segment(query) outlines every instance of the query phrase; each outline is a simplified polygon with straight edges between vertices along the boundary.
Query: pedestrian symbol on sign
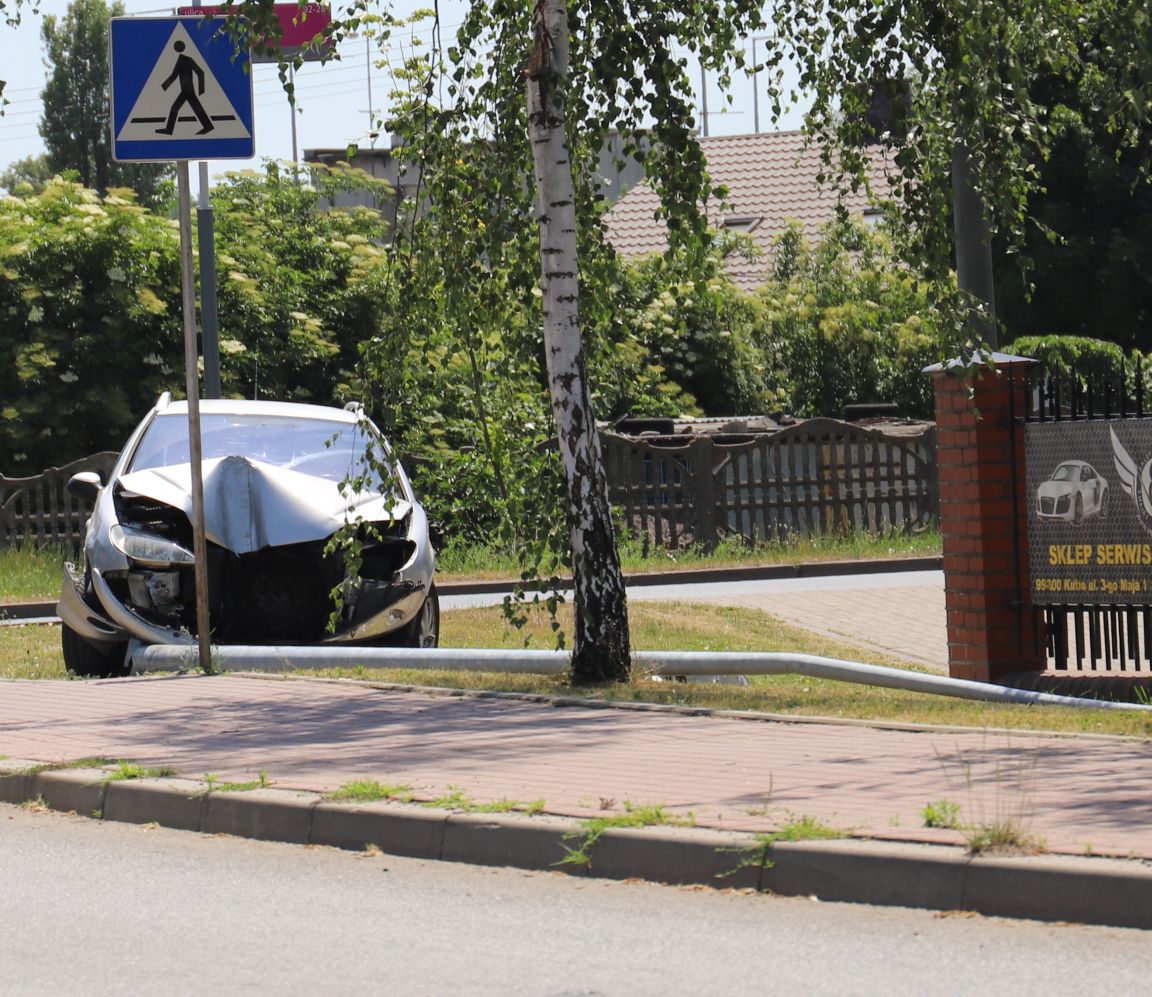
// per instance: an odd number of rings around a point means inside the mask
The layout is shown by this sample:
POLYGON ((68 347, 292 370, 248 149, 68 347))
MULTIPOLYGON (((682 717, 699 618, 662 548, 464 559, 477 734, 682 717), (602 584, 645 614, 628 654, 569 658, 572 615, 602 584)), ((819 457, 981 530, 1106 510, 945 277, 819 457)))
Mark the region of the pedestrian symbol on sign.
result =
POLYGON ((174 68, 161 87, 165 90, 179 78, 179 90, 177 98, 173 103, 164 127, 156 130, 158 134, 172 135, 177 122, 180 109, 186 103, 190 106, 202 126, 198 134, 205 134, 213 130, 214 126, 209 116, 205 111, 198 97, 204 93, 205 79, 204 71, 195 60, 184 54, 185 43, 178 40, 172 46, 178 54, 174 68))
POLYGON ((251 138, 251 133, 242 121, 212 67, 212 61, 205 58, 182 19, 170 19, 171 32, 158 52, 129 112, 115 136, 118 143, 174 143, 195 140, 199 142, 251 138))

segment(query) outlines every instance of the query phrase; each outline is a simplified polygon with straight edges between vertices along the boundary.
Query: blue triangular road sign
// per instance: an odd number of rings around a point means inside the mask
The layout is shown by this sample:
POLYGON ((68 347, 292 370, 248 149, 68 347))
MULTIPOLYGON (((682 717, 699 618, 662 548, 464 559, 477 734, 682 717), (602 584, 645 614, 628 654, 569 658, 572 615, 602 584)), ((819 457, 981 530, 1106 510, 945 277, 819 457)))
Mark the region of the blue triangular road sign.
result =
POLYGON ((247 50, 238 52, 221 19, 187 18, 113 18, 111 22, 111 118, 113 157, 118 161, 159 161, 251 158, 254 154, 254 123, 251 76, 247 50))

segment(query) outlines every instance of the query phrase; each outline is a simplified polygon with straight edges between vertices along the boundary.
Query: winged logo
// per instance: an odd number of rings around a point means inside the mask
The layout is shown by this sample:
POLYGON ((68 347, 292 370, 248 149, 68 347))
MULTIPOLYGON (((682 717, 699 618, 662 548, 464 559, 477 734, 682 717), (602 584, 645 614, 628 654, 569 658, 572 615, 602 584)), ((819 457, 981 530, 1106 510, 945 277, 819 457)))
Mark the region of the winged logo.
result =
POLYGON ((1109 427, 1112 443, 1115 465, 1123 490, 1131 496, 1137 508, 1142 524, 1147 531, 1152 533, 1152 459, 1145 462, 1142 468, 1138 469, 1135 461, 1118 438, 1113 428, 1109 427))

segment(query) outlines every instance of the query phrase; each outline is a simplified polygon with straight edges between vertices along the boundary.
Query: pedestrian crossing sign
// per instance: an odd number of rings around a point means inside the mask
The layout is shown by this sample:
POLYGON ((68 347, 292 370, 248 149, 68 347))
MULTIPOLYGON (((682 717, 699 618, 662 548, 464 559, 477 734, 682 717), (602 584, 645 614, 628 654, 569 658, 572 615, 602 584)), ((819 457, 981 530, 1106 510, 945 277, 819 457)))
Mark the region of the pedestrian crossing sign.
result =
POLYGON ((195 17, 140 18, 118 17, 111 19, 110 50, 112 158, 124 162, 229 159, 251 158, 255 155, 252 80, 247 49, 238 49, 223 20, 195 17))

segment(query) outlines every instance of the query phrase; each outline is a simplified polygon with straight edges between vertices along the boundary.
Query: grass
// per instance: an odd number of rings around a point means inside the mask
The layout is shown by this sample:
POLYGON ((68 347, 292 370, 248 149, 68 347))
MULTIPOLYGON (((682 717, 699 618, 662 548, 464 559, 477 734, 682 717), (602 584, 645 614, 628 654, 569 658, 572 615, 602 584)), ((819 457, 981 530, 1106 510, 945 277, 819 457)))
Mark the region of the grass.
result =
MULTIPOLYGON (((764 541, 750 544, 739 539, 727 539, 712 551, 692 547, 676 550, 646 548, 639 541, 625 537, 620 542, 621 563, 626 574, 666 571, 808 563, 818 561, 859 560, 937 556, 941 554, 941 536, 936 530, 912 534, 897 532, 882 535, 856 534, 845 536, 817 537, 794 536, 777 541, 764 541)), ((438 557, 438 574, 444 581, 485 580, 520 577, 524 565, 505 550, 477 545, 456 545, 449 543, 438 557)))
MULTIPOLYGON (((589 690, 572 688, 558 678, 527 675, 359 667, 333 670, 301 671, 297 674, 430 686, 637 701, 695 707, 748 710, 795 716, 852 718, 865 720, 1151 737, 1152 718, 1146 714, 985 703, 797 676, 758 677, 748 687, 653 682, 640 678, 632 683, 589 690)), ((787 651, 899 666, 901 662, 791 627, 762 612, 746 608, 636 602, 629 607, 635 649, 787 651)), ((442 645, 449 647, 489 647, 552 646, 549 616, 542 608, 530 607, 527 625, 521 630, 508 626, 499 607, 446 611, 442 619, 442 645)), ((59 628, 46 626, 0 627, 0 679, 66 678, 59 651, 59 628)), ((562 605, 559 619, 566 633, 571 634, 572 608, 562 605)))
MULTIPOLYGON (((482 803, 469 799, 459 787, 449 787, 449 791, 440 797, 426 801, 419 801, 419 805, 430 808, 476 813, 500 813, 515 812, 536 815, 543 813, 546 802, 540 799, 527 802, 503 799, 482 803)), ((416 802, 412 787, 406 784, 388 785, 369 779, 352 780, 325 796, 330 801, 359 803, 382 801, 393 801, 407 803, 416 802)))
MULTIPOLYGON (((791 676, 757 678, 748 688, 651 682, 640 678, 632 684, 590 691, 573 689, 558 679, 534 676, 356 667, 308 674, 415 684, 558 695, 591 695, 603 698, 788 714, 966 726, 1152 736, 1152 719, 1136 714, 989 704, 791 676)), ((747 609, 664 603, 635 603, 629 608, 635 649, 714 651, 789 651, 899 666, 903 663, 788 626, 765 613, 747 609)), ((728 543, 709 558, 696 551, 664 552, 644 558, 634 545, 624 545, 624 563, 629 571, 854 557, 905 556, 938 553, 938 534, 908 536, 820 539, 751 547, 728 543)), ((444 612, 442 642, 447 647, 551 647, 554 641, 547 612, 530 606, 525 628, 508 627, 499 607, 444 612)), ((65 679, 57 628, 40 626, 0 627, 0 678, 65 679)), ((52 598, 59 585, 61 552, 0 551, 0 602, 52 598)), ((495 552, 476 547, 459 550, 450 547, 444 554, 442 578, 509 576, 517 567, 495 552)), ((571 646, 572 607, 561 606, 559 620, 571 646)))
POLYGON ((220 782, 217 776, 213 773, 205 773, 203 778, 206 787, 203 793, 242 792, 270 787, 271 783, 266 770, 260 770, 257 779, 243 782, 220 782))
POLYGON ((755 843, 748 848, 736 850, 742 857, 736 867, 723 875, 732 875, 745 868, 752 867, 766 869, 772 868, 774 864, 770 856, 771 849, 777 842, 792 842, 839 839, 849 836, 849 831, 825 824, 817 818, 807 815, 790 815, 776 831, 755 835, 755 843))
POLYGON ((116 762, 114 770, 106 776, 106 781, 115 781, 151 778, 163 778, 175 775, 175 770, 169 767, 147 767, 131 761, 120 760, 116 762))
MULTIPOLYGON (((695 547, 675 551, 662 549, 647 550, 636 540, 624 537, 619 548, 625 573, 804 563, 816 561, 863 560, 940 555, 942 539, 936 530, 913 534, 859 535, 824 537, 793 537, 778 541, 749 544, 737 539, 728 539, 712 552, 695 547)), ((29 546, 17 549, 0 549, 0 603, 54 600, 60 592, 62 562, 69 558, 62 549, 48 547, 41 551, 29 546)), ((524 567, 511 552, 491 547, 449 543, 438 557, 438 578, 444 582, 520 578, 524 567)))
POLYGON ((394 800, 409 803, 412 799, 412 787, 408 785, 387 785, 374 780, 361 779, 350 781, 327 795, 327 799, 339 802, 372 802, 384 800, 394 800))
MULTIPOLYGON (((1033 809, 1032 792, 1037 779, 1040 759, 1037 751, 1023 746, 1004 753, 960 753, 938 756, 946 781, 953 786, 960 785, 969 800, 964 809, 976 819, 960 821, 960 807, 956 803, 939 810, 947 801, 943 800, 936 804, 936 817, 951 818, 950 826, 964 837, 970 853, 1034 853, 1045 849, 1044 839, 1028 830, 1033 809)), ((926 825, 929 811, 933 804, 923 810, 926 825)))
POLYGON ((692 822, 672 818, 661 805, 649 806, 636 806, 625 800, 623 813, 611 816, 591 818, 580 822, 580 830, 564 834, 561 841, 566 855, 555 864, 559 866, 573 866, 589 870, 592 865, 592 849, 608 829, 621 827, 632 828, 665 825, 685 826, 692 822))
POLYGON ((955 829, 960 828, 960 804, 945 798, 925 805, 921 812, 923 823, 926 828, 955 829))
POLYGON ((0 548, 0 604, 18 602, 56 600, 60 590, 63 561, 69 559, 61 549, 49 548, 39 551, 29 545, 21 548, 0 548))
POLYGON ((980 824, 960 828, 966 840, 970 854, 988 853, 1031 854, 1043 851, 1045 846, 1044 838, 1028 832, 1023 821, 1012 818, 1004 818, 980 824))

